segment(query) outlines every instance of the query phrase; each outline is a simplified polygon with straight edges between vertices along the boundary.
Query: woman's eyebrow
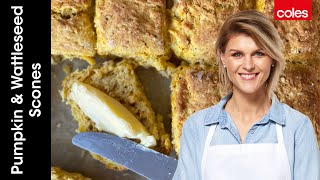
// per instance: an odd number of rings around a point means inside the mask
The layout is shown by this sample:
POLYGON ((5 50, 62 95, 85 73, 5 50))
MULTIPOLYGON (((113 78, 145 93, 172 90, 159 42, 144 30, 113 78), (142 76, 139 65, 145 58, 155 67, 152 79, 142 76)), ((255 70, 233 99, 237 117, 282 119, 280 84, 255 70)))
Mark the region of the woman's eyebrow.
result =
MULTIPOLYGON (((252 52, 263 51, 265 51, 261 48, 257 49, 252 51, 252 52)), ((240 50, 234 49, 230 49, 229 52, 232 51, 236 51, 243 52, 240 50)))
POLYGON ((261 51, 265 51, 261 48, 258 49, 253 51, 254 52, 261 51))
POLYGON ((234 49, 230 49, 229 52, 232 51, 238 51, 243 52, 240 50, 234 49))

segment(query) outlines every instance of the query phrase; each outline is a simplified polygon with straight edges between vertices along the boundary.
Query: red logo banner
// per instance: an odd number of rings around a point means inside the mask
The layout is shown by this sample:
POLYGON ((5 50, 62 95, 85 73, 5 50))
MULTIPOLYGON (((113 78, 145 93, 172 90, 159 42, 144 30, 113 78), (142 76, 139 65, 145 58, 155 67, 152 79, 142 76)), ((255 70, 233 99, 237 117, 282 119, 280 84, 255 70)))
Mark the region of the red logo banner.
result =
POLYGON ((274 3, 274 19, 277 20, 311 20, 312 18, 312 0, 275 0, 274 3))

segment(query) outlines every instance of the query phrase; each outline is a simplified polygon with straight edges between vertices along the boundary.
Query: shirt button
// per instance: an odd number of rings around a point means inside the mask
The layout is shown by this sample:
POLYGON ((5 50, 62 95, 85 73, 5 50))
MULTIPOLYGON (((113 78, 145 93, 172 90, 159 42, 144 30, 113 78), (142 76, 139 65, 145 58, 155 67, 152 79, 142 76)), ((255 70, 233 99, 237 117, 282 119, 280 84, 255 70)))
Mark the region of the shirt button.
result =
POLYGON ((254 130, 251 130, 251 134, 254 134, 254 130))

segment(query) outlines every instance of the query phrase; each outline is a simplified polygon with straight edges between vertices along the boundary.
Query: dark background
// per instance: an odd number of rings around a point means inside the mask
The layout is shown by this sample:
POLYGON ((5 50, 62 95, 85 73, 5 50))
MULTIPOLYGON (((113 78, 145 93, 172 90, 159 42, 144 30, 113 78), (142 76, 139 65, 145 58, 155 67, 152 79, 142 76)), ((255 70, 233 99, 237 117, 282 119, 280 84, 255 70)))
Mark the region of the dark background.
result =
POLYGON ((6 1, 1 7, 2 16, 1 17, 1 28, 5 31, 1 31, 2 37, 1 53, 3 51, 1 61, 5 64, 1 66, 2 79, 5 85, 1 84, 5 89, 1 94, 5 102, 1 106, 3 115, 1 121, 1 147, 4 159, 0 160, 5 165, 1 167, 2 174, 6 176, 0 179, 50 179, 50 166, 51 168, 50 148, 50 72, 50 1, 23 1, 14 0, 6 1), (23 43, 23 87, 15 90, 11 90, 11 75, 13 75, 14 66, 10 64, 11 62, 11 54, 14 50, 14 18, 15 16, 11 6, 19 6, 23 6, 23 12, 22 16, 23 20, 22 26, 23 30, 22 34, 23 38, 22 45, 23 43), (19 167, 23 171, 23 175, 11 175, 11 168, 14 159, 13 152, 14 145, 13 136, 14 131, 9 130, 14 125, 10 122, 13 117, 13 112, 18 109, 23 109, 23 134, 26 139, 23 143, 23 150, 18 152, 23 152, 23 164, 19 167), (40 99, 41 103, 41 117, 30 117, 28 113, 31 108, 32 96, 32 69, 31 65, 37 62, 41 64, 41 95, 40 99), (20 105, 11 103, 10 100, 14 94, 23 94, 24 102, 20 105))

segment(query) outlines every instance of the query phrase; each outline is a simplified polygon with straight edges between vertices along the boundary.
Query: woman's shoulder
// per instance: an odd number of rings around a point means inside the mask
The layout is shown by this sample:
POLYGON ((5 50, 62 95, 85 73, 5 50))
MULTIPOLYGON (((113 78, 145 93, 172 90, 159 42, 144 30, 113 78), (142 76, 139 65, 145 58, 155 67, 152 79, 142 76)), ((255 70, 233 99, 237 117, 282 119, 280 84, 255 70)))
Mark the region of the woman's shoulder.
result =
POLYGON ((284 113, 285 117, 286 127, 297 130, 302 128, 309 124, 313 124, 312 123, 310 119, 307 115, 288 105, 289 104, 282 103, 284 113))
POLYGON ((217 105, 213 105, 213 106, 208 107, 197 111, 191 114, 187 119, 185 123, 186 124, 193 126, 196 125, 203 125, 204 127, 205 121, 205 120, 210 112, 210 114, 212 113, 216 113, 214 112, 218 109, 217 105))

